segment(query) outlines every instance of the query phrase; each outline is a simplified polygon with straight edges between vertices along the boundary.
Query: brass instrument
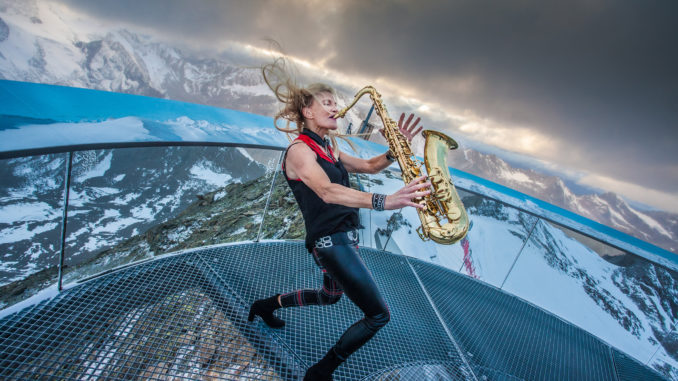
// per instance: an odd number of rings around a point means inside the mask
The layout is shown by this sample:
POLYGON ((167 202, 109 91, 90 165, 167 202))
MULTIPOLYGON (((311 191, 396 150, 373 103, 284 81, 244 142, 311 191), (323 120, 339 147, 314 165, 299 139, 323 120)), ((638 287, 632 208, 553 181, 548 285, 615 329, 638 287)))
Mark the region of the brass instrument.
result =
MULTIPOLYGON (((432 193, 415 201, 427 205, 425 209, 416 208, 422 224, 417 230, 421 239, 425 241, 429 239, 441 244, 453 244, 465 236, 469 227, 469 218, 453 184, 447 167, 447 151, 458 147, 457 143, 451 138, 437 131, 425 130, 423 134, 426 140, 425 145, 424 160, 429 179, 432 185, 432 193)), ((378 92, 371 86, 367 86, 357 93, 352 103, 337 113, 334 117, 339 118, 344 117, 347 111, 353 107, 362 96, 369 93, 377 112, 383 123, 385 136, 391 150, 397 159, 405 184, 409 184, 414 179, 420 176, 422 163, 414 159, 409 142, 400 131, 396 122, 390 118, 378 92)))

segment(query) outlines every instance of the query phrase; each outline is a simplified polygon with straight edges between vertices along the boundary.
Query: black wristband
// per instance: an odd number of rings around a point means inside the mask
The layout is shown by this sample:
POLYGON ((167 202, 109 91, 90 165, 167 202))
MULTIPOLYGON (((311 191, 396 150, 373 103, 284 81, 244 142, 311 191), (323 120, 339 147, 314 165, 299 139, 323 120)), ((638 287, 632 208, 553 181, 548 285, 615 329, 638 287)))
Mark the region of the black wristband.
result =
POLYGON ((385 154, 386 159, 390 161, 391 162, 395 161, 396 158, 392 155, 392 151, 389 149, 385 154))
POLYGON ((372 208, 377 211, 383 211, 385 206, 385 203, 386 195, 382 194, 374 193, 372 195, 372 208))

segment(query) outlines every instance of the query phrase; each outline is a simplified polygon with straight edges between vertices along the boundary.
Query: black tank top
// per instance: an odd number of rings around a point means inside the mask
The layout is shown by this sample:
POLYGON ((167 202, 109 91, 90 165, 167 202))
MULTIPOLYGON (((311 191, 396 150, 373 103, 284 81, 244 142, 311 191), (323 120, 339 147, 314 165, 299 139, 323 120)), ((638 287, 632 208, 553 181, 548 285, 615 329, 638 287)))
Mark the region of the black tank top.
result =
MULTIPOLYGON (((326 235, 353 230, 360 226, 358 209, 337 204, 327 204, 310 188, 299 179, 291 179, 287 176, 284 165, 286 156, 283 160, 282 170, 300 208, 305 222, 306 234, 305 244, 309 252, 313 250, 314 243, 317 239, 326 235)), ((307 144, 316 154, 316 161, 325 172, 332 183, 350 186, 348 173, 340 160, 335 160, 328 142, 312 131, 305 129, 296 140, 307 144), (323 148, 327 148, 330 154, 329 156, 323 148)))

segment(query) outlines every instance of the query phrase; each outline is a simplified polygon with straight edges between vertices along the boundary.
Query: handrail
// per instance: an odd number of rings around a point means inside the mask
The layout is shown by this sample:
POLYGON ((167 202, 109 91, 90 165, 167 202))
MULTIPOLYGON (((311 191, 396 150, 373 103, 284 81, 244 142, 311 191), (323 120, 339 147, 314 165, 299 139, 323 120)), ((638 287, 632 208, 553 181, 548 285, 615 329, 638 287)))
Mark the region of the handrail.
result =
POLYGON ((68 204, 69 200, 72 166, 73 153, 72 151, 68 153, 67 163, 64 181, 65 186, 64 191, 64 203, 62 217, 62 225, 59 262, 58 271, 58 292, 62 291, 63 270, 65 254, 65 246, 68 212, 68 204))
MULTIPOLYGON (((64 183, 64 198, 62 218, 61 241, 58 280, 58 290, 60 293, 63 289, 63 274, 64 260, 68 257, 65 248, 66 233, 68 220, 68 209, 71 183, 73 155, 75 151, 69 151, 66 163, 64 183)), ((531 228, 521 248, 517 254, 511 266, 506 272, 504 280, 498 288, 503 290, 504 284, 514 271, 515 265, 523 250, 526 244, 531 238, 539 221, 542 220, 550 222, 554 224, 568 228, 560 223, 538 215, 531 211, 526 210, 518 206, 511 205, 505 201, 476 192, 459 187, 461 189, 470 193, 477 194, 485 198, 499 203, 536 217, 534 224, 531 228)), ((253 242, 260 242, 263 225, 266 221, 268 209, 273 192, 280 161, 282 158, 282 150, 278 147, 264 147, 258 146, 255 148, 263 148, 277 151, 281 151, 273 176, 271 176, 271 184, 269 188, 265 206, 263 212, 262 219, 256 236, 253 242)), ((616 246, 580 231, 573 229, 579 233, 601 242, 608 246, 623 250, 616 246)), ((659 346, 657 345, 657 349, 649 359, 647 363, 651 362, 658 352, 659 346)), ((242 147, 242 145, 234 144, 223 144, 223 146, 234 147, 242 147)), ((216 144, 206 144, 206 146, 211 146, 216 144)), ((655 265, 662 266, 660 264, 653 262, 655 265)), ((178 147, 185 144, 177 144, 178 147)), ((483 283, 490 283, 483 280, 483 283)), ((171 143, 166 145, 173 146, 171 143)), ((637 254, 630 253, 632 256, 637 254)))
MULTIPOLYGON (((256 144, 224 143, 207 142, 203 143, 189 142, 139 142, 135 143, 82 145, 75 147, 58 147, 54 147, 48 152, 41 153, 31 152, 33 154, 43 154, 57 152, 68 152, 67 166, 65 172, 64 203, 62 214, 62 228, 60 245, 58 289, 62 289, 63 270, 65 255, 66 228, 68 220, 68 198, 70 194, 70 188, 72 165, 72 157, 75 152, 96 149, 111 149, 133 147, 149 147, 164 146, 168 147, 181 146, 196 146, 207 147, 211 146, 226 147, 234 147, 264 149, 284 152, 282 147, 256 144)), ((654 264, 662 267, 666 266, 636 252, 631 252, 627 249, 584 231, 539 214, 495 197, 489 196, 462 186, 457 186, 457 188, 469 193, 475 194, 510 207, 540 219, 574 231, 582 235, 629 254, 649 260, 654 264)), ((270 188, 266 205, 255 242, 260 238, 262 227, 265 221, 265 216, 273 189, 273 182, 270 188)), ((510 274, 513 265, 504 278, 502 286, 510 274)), ((277 168, 272 179, 274 183, 277 172, 277 168)))

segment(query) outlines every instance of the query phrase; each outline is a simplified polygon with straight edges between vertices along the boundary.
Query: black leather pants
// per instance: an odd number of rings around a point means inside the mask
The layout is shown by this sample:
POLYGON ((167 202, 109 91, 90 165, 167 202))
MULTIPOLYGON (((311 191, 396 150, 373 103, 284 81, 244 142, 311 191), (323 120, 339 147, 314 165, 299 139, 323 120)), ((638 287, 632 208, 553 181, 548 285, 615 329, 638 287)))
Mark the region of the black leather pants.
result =
POLYGON ((364 312, 364 318, 356 322, 346 330, 334 347, 335 351, 341 358, 345 359, 372 338, 380 328, 387 324, 390 319, 390 313, 384 299, 380 293, 371 274, 358 254, 357 246, 349 244, 320 248, 316 248, 314 253, 319 264, 333 280, 340 284, 346 296, 364 312))

